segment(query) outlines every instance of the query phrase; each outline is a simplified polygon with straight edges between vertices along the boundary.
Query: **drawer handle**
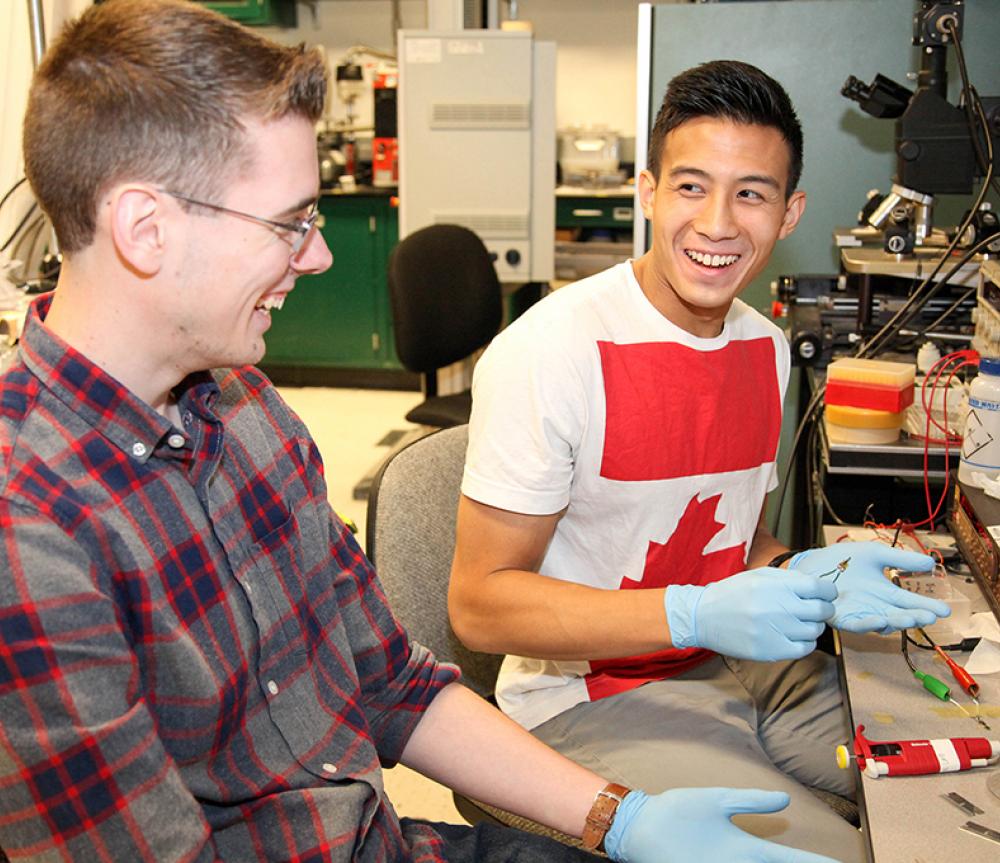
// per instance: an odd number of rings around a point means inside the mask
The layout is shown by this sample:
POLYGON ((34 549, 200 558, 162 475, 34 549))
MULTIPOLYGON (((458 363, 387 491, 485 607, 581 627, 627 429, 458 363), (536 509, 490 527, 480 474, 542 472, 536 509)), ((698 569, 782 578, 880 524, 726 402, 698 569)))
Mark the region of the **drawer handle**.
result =
POLYGON ((572 210, 572 215, 575 217, 599 217, 603 215, 603 210, 599 209, 577 208, 572 210))
POLYGON ((613 218, 618 221, 632 221, 634 212, 632 207, 615 207, 613 210, 613 218))

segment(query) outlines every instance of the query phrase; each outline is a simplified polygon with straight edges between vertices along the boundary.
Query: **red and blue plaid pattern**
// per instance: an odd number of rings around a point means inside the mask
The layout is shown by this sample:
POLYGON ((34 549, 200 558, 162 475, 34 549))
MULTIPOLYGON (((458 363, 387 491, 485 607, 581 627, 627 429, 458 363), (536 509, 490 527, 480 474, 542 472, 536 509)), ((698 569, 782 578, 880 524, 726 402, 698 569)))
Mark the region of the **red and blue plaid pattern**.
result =
POLYGON ((380 764, 394 764, 428 704, 458 673, 409 640, 390 613, 374 573, 358 546, 328 506, 320 456, 306 430, 265 378, 252 368, 191 376, 176 391, 184 428, 178 429, 42 326, 49 299, 44 296, 32 307, 18 361, 0 380, 0 845, 13 860, 439 860, 440 840, 426 825, 400 823, 384 795, 380 764))

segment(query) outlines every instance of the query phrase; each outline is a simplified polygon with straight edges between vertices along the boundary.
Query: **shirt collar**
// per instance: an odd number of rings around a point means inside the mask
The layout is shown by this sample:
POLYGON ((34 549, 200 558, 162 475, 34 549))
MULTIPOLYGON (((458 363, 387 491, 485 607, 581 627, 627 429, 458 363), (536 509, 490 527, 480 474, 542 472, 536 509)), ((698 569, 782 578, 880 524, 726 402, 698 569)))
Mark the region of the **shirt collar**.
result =
MULTIPOLYGON (((57 336, 42 324, 53 299, 50 293, 39 296, 29 308, 20 341, 21 355, 26 366, 52 394, 100 433, 134 459, 144 462, 151 456, 162 438, 174 429, 170 422, 119 382, 57 336)), ((189 375, 176 389, 175 394, 182 406, 190 405, 200 414, 208 413, 218 393, 218 386, 208 371, 189 375)))

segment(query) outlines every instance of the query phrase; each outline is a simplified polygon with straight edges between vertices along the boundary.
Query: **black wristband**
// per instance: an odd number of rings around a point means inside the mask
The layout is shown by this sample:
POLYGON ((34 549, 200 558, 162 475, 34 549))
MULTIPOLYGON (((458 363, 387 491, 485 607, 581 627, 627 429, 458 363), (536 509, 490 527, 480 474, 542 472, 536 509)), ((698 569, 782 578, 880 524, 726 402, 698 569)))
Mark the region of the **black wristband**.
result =
POLYGON ((778 567, 796 555, 799 554, 801 550, 789 550, 776 555, 768 564, 769 567, 778 567))

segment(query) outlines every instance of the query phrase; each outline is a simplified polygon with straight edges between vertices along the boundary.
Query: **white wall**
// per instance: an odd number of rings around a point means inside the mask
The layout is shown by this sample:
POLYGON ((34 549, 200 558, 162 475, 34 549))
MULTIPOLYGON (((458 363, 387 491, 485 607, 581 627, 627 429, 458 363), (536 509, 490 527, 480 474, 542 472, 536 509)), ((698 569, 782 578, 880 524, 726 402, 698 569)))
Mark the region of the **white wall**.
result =
MULTIPOLYGON (((21 124, 33 68, 27 0, 5 0, 0 7, 0 197, 24 174, 21 155, 21 124)), ((47 42, 51 41, 67 19, 77 14, 89 5, 89 0, 42 0, 47 42)), ((20 219, 31 200, 30 195, 22 195, 21 188, 0 213, 0 245, 20 219)))

